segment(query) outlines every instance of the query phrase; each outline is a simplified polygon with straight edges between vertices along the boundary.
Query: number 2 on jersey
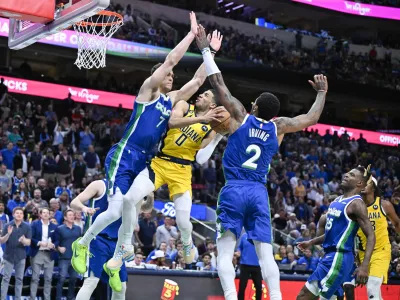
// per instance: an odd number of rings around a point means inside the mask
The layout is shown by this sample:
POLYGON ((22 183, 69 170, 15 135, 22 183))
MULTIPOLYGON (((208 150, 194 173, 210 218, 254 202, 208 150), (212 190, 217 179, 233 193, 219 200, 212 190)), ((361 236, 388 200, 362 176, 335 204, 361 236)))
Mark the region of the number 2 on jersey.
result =
POLYGON ((247 168, 252 170, 256 170, 257 168, 257 163, 256 163, 259 158, 261 154, 261 149, 258 145, 252 144, 247 147, 246 152, 248 154, 252 154, 254 151, 255 153, 252 157, 242 164, 242 167, 247 168))

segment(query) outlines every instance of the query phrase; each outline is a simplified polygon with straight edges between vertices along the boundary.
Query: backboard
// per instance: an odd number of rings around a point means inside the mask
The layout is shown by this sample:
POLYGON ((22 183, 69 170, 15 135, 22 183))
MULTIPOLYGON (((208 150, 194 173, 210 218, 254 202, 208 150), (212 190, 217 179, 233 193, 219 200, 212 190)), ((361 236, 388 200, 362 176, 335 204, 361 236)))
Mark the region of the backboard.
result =
MULTIPOLYGON (((7 12, 10 16, 9 29, 9 38, 8 45, 10 49, 18 50, 26 47, 45 37, 66 29, 78 22, 94 15, 107 8, 110 4, 110 0, 67 0, 62 2, 67 3, 64 5, 55 7, 54 17, 52 21, 45 23, 38 23, 31 20, 38 19, 32 14, 30 17, 31 11, 31 7, 25 5, 26 0, 16 0, 12 2, 11 6, 17 3, 22 3, 17 9, 9 10, 9 12, 3 11, 4 16, 7 12), (24 20, 15 18, 18 15, 24 15, 24 20)), ((40 0, 39 3, 42 2, 49 1, 56 6, 56 0, 40 0)), ((2 7, 0 7, 0 15, 2 12, 2 7)))

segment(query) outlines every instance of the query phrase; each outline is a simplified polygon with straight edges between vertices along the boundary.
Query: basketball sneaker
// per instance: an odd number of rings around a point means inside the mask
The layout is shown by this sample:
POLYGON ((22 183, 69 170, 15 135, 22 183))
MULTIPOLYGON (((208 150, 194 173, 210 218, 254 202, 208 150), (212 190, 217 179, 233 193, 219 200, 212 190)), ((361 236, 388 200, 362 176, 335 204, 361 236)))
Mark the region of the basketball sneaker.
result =
POLYGON ((186 265, 187 264, 191 264, 193 263, 195 254, 193 242, 192 242, 188 245, 183 245, 183 252, 186 265))
POLYGON ((124 262, 133 260, 135 254, 133 245, 125 245, 123 244, 110 260, 107 262, 107 266, 110 270, 114 270, 121 267, 124 262))
POLYGON ((103 268, 106 273, 109 277, 109 284, 111 288, 114 292, 121 292, 122 289, 122 285, 119 274, 120 268, 121 267, 112 270, 107 267, 107 263, 106 262, 103 266, 103 268))
POLYGON ((72 244, 72 249, 73 253, 71 261, 71 263, 75 271, 80 274, 84 274, 87 270, 87 264, 86 266, 87 260, 87 256, 91 257, 92 256, 88 249, 88 247, 84 245, 78 244, 81 239, 81 238, 76 239, 72 244))

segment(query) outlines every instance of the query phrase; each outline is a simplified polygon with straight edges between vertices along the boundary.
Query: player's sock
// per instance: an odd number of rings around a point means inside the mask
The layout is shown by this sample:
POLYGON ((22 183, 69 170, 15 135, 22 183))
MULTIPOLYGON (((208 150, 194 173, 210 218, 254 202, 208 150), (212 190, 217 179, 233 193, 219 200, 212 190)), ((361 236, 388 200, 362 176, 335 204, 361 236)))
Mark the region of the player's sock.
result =
POLYGON ((90 242, 104 229, 109 225, 121 217, 122 209, 122 193, 118 192, 112 196, 109 200, 108 209, 104 212, 98 215, 95 221, 89 228, 82 238, 79 242, 80 245, 89 246, 90 242))
POLYGON ((232 261, 236 244, 236 237, 232 232, 228 230, 221 237, 217 239, 217 244, 218 254, 217 259, 218 273, 224 293, 225 299, 228 300, 237 300, 237 293, 235 285, 235 276, 236 276, 232 261))
POLYGON ((125 295, 127 287, 126 286, 126 282, 122 282, 122 290, 119 292, 114 292, 113 290, 112 295, 112 296, 111 300, 125 300, 125 295))
POLYGON ((85 279, 81 288, 80 288, 78 293, 75 299, 78 300, 85 300, 90 299, 93 293, 96 288, 99 281, 99 278, 94 277, 94 276, 92 273, 91 276, 85 279))
POLYGON ((279 269, 274 259, 272 245, 268 243, 264 243, 257 241, 253 241, 255 246, 257 255, 259 259, 259 263, 262 271, 263 280, 267 283, 270 296, 270 300, 281 300, 282 296, 280 288, 280 278, 279 269))
POLYGON ((183 245, 191 245, 192 241, 192 234, 193 226, 190 220, 190 214, 191 210, 192 202, 191 196, 189 191, 184 192, 186 193, 175 195, 173 198, 175 207, 176 215, 176 222, 178 227, 181 232, 181 238, 183 245))
POLYGON ((381 278, 373 276, 369 276, 367 284, 367 287, 368 299, 375 300, 382 300, 381 293, 381 287, 383 280, 383 278, 381 278))

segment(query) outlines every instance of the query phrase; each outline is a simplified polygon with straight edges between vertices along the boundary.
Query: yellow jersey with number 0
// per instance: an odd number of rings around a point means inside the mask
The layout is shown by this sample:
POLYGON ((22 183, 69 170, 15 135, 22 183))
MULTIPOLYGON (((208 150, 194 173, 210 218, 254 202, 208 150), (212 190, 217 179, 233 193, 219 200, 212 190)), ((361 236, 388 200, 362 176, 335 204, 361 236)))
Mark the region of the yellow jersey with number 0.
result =
MULTIPOLYGON (((200 150, 202 141, 206 138, 211 131, 210 125, 202 123, 197 123, 181 128, 169 129, 165 137, 162 141, 160 145, 159 152, 159 156, 165 155, 189 161, 194 161, 197 151, 200 150)), ((195 109, 194 105, 189 105, 188 111, 185 113, 184 117, 188 118, 195 117, 195 109)))
MULTIPOLYGON (((381 201, 380 197, 376 197, 375 202, 367 207, 368 215, 370 221, 374 231, 376 239, 376 242, 374 250, 379 250, 388 249, 388 245, 390 245, 388 230, 388 224, 386 215, 382 207, 381 201)), ((367 239, 361 229, 359 229, 357 235, 359 239, 359 249, 365 252, 367 239)))

